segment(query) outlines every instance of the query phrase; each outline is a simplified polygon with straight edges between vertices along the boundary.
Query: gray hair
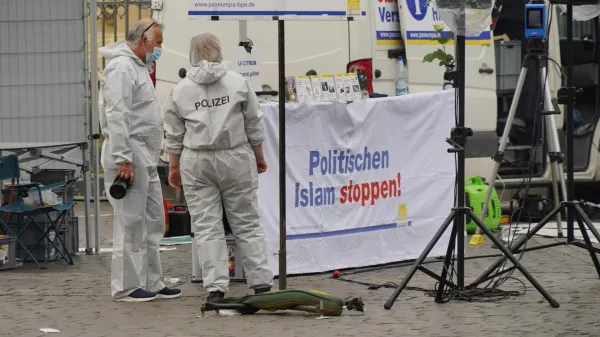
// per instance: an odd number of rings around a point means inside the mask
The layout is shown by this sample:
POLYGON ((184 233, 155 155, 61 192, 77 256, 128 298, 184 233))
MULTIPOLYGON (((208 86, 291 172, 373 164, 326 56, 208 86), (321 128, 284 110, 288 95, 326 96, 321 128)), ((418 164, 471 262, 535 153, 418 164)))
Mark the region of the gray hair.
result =
POLYGON ((162 25, 155 22, 148 24, 142 21, 138 21, 129 31, 126 37, 126 42, 133 43, 139 40, 144 35, 150 40, 154 40, 155 36, 155 28, 150 28, 151 24, 158 28, 162 29, 162 25))
POLYGON ((190 63, 194 66, 198 66, 203 61, 213 62, 217 63, 221 63, 223 59, 222 53, 221 44, 217 36, 210 33, 203 33, 195 36, 191 39, 190 52, 190 63))

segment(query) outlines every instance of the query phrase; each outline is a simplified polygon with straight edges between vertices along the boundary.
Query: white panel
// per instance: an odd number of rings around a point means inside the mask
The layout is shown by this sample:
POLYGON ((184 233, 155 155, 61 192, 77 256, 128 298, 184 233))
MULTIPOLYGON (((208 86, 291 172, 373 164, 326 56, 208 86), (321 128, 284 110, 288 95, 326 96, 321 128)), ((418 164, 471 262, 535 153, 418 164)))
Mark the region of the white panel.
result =
MULTIPOLYGON (((83 0, 0 0, 0 142, 66 142, 86 140, 85 115, 87 107, 84 88, 84 39, 83 24, 84 6, 83 0)), ((62 164, 50 164, 42 167, 66 167, 62 164)), ((73 156, 79 157, 78 151, 73 156)))

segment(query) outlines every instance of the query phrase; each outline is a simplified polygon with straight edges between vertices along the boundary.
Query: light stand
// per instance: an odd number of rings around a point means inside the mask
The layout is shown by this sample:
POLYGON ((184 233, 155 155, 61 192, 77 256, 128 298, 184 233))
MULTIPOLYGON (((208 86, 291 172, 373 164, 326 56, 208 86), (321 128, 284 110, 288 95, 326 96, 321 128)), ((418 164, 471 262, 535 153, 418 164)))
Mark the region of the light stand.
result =
MULTIPOLYGON (((596 254, 600 253, 600 249, 593 246, 586 229, 586 225, 600 243, 600 234, 581 207, 581 203, 574 200, 574 159, 573 110, 578 91, 573 85, 572 67, 573 63, 573 5, 582 5, 596 3, 591 1, 577 0, 551 0, 551 4, 565 4, 567 8, 567 48, 566 57, 567 86, 562 88, 558 92, 558 104, 566 104, 565 118, 567 127, 566 133, 567 171, 566 187, 567 191, 567 199, 545 217, 529 233, 514 244, 511 248, 511 252, 517 251, 521 247, 540 230, 557 214, 563 210, 567 212, 567 243, 588 250, 597 272, 600 277, 600 263, 596 254), (574 223, 575 219, 580 229, 584 242, 574 239, 574 223)), ((466 288, 472 288, 514 268, 508 268, 492 275, 504 262, 504 257, 498 260, 480 276, 477 280, 466 288)), ((510 258, 511 254, 504 254, 510 258)))
MULTIPOLYGON (((484 218, 487 212, 501 164, 504 161, 505 151, 507 147, 513 123, 521 96, 523 87, 527 77, 529 65, 529 61, 533 60, 536 66, 539 67, 539 72, 543 94, 543 110, 540 114, 544 116, 544 123, 546 127, 546 141, 552 176, 552 185, 555 207, 557 209, 560 205, 559 191, 562 191, 563 200, 568 200, 566 193, 567 192, 566 183, 564 178, 563 157, 560 151, 560 145, 555 120, 553 114, 560 114, 560 109, 551 96, 550 89, 548 82, 548 61, 545 55, 545 40, 541 38, 528 39, 528 45, 527 54, 524 59, 509 112, 506 121, 498 150, 492 158, 495 163, 488 183, 489 187, 483 205, 480 219, 484 218)), ((557 213, 557 225, 558 237, 562 239, 563 235, 560 213, 557 213)), ((480 234, 479 228, 476 234, 480 234)))
POLYGON ((280 239, 279 262, 279 290, 285 290, 287 287, 287 262, 286 233, 286 155, 285 146, 286 142, 285 127, 285 106, 286 102, 285 95, 285 20, 278 19, 278 48, 279 76, 279 167, 279 198, 280 220, 280 239))
MULTIPOLYGON (((454 85, 458 95, 458 122, 451 132, 451 137, 446 140, 453 147, 447 151, 457 155, 457 194, 456 204, 437 232, 408 272, 405 277, 385 304, 384 309, 389 310, 416 272, 420 270, 438 281, 439 285, 436 296, 435 301, 443 304, 444 287, 449 287, 456 291, 461 291, 465 289, 464 282, 464 237, 466 217, 472 219, 514 265, 546 299, 552 307, 559 307, 558 302, 554 299, 548 293, 519 262, 510 251, 479 219, 472 209, 465 205, 465 155, 464 150, 468 137, 473 135, 473 131, 465 126, 465 32, 456 33, 456 59, 457 69, 454 74, 454 85), (440 276, 421 265, 451 223, 453 223, 449 242, 442 272, 440 276), (447 279, 450 266, 454 258, 455 242, 456 244, 457 279, 455 284, 451 279, 447 279)), ((464 23, 464 14, 461 19, 464 23)))

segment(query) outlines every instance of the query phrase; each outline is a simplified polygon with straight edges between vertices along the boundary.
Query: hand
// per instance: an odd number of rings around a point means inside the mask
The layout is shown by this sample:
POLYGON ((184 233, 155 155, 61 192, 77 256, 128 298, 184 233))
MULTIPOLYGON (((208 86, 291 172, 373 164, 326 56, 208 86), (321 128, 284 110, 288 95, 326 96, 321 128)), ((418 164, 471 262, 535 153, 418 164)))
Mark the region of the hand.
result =
POLYGON ((267 171, 267 163, 265 159, 263 158, 258 158, 256 159, 257 165, 257 169, 259 174, 263 173, 267 171))
POLYGON ((120 163, 122 164, 117 164, 117 168, 118 168, 117 172, 117 176, 123 179, 128 180, 129 180, 131 185, 133 185, 134 179, 134 170, 130 163, 120 163))
POLYGON ((181 186, 181 176, 179 168, 170 168, 169 171, 168 182, 170 186, 176 188, 180 188, 181 186))

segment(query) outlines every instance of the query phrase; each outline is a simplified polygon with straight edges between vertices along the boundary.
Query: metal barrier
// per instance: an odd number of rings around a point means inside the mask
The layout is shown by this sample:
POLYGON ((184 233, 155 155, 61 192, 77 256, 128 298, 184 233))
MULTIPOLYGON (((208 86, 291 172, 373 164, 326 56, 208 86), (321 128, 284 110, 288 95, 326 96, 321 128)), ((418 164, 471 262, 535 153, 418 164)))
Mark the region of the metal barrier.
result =
MULTIPOLYGON (((96 14, 98 19, 98 46, 101 47, 114 42, 124 40, 130 28, 133 24, 141 19, 151 17, 151 0, 130 0, 112 1, 106 0, 97 2, 96 14)), ((105 61, 103 57, 99 62, 102 66, 102 70, 105 66, 105 61)))
MULTIPOLYGON (((104 0, 102 1, 97 1, 96 10, 98 35, 96 43, 99 48, 115 42, 124 40, 129 30, 135 23, 141 19, 151 17, 151 0, 104 0)), ((93 57, 97 57, 98 61, 98 80, 100 80, 102 72, 106 64, 106 60, 99 55, 91 55, 91 43, 93 43, 91 33, 89 0, 84 0, 87 4, 87 10, 86 15, 88 20, 85 25, 88 44, 86 44, 87 53, 85 73, 89 74, 93 70, 89 68, 89 60, 93 57)), ((99 180, 99 199, 105 202, 103 175, 100 167, 99 180)), ((78 182, 75 189, 76 193, 75 197, 78 201, 83 199, 81 192, 83 189, 82 182, 78 182)), ((88 111, 91 111, 90 86, 88 82, 86 97, 88 100, 88 111)), ((102 136, 97 143, 101 148, 102 140, 102 136)), ((94 191, 90 195, 95 195, 95 186, 93 186, 94 191)), ((87 75, 87 81, 91 80, 87 75)), ((92 174, 94 174, 92 166, 92 174)))

